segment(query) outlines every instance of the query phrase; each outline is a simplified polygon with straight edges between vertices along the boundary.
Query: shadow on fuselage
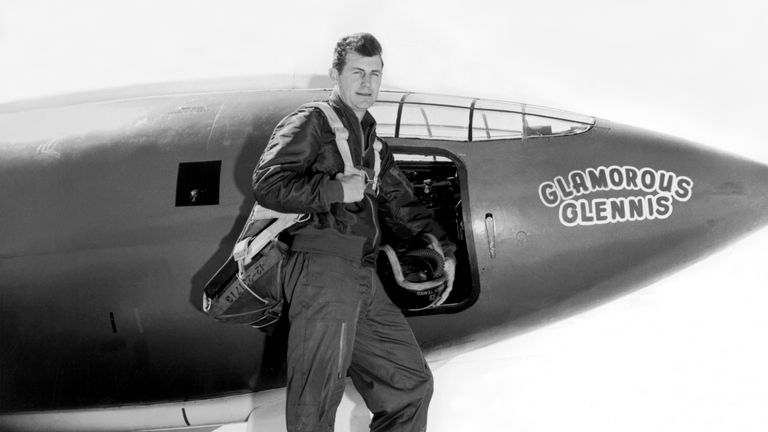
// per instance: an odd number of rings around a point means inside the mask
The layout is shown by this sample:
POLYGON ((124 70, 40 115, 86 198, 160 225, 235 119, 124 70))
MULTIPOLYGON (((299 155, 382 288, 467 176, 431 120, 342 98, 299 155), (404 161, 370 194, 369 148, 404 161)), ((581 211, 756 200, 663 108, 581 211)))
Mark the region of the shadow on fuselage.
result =
MULTIPOLYGON (((250 127, 235 159, 232 180, 238 193, 242 198, 237 214, 227 234, 221 238, 216 250, 199 270, 192 276, 189 300, 202 314, 202 301, 205 285, 221 266, 230 258, 233 247, 245 224, 255 202, 252 190, 252 173, 267 144, 274 125, 265 123, 261 116, 255 114, 250 121, 250 127)), ((287 343, 287 323, 283 319, 274 331, 265 337, 259 372, 251 376, 248 387, 253 391, 285 386, 285 359, 287 343)), ((222 324, 214 323, 213 325, 228 326, 233 324, 222 324)), ((254 334, 260 332, 253 329, 254 334)))

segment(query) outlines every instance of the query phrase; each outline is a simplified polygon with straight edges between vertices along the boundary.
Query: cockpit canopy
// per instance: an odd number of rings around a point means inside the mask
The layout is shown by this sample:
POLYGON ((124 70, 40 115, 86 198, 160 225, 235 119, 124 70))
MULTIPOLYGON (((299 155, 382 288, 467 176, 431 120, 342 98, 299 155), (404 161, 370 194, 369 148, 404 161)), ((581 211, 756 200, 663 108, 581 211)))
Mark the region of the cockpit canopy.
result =
POLYGON ((384 137, 434 139, 461 141, 477 141, 507 139, 525 139, 539 137, 574 135, 588 131, 593 126, 595 121, 592 117, 558 110, 519 103, 461 97, 390 91, 380 91, 377 103, 369 109, 378 122, 377 134, 384 137))

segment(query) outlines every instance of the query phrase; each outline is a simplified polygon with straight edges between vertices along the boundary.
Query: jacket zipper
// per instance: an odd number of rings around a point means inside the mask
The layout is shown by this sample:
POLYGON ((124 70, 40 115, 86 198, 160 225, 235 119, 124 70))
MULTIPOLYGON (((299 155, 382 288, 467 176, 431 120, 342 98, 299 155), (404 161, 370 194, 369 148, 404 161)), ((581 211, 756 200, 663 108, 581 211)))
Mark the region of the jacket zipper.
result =
POLYGON ((344 355, 346 343, 346 328, 347 324, 345 320, 341 322, 341 327, 339 345, 339 351, 337 365, 337 375, 338 379, 342 379, 343 369, 343 365, 344 355))

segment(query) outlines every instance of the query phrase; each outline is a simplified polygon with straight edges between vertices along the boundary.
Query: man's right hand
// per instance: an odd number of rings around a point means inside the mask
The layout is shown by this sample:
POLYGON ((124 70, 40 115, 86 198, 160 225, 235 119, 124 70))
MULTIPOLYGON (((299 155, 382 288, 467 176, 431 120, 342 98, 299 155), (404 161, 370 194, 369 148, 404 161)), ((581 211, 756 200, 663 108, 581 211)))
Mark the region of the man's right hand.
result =
POLYGON ((364 197, 365 185, 365 181, 363 175, 359 173, 354 173, 347 175, 341 173, 337 175, 336 179, 341 182, 343 189, 343 203, 352 203, 361 201, 364 197))

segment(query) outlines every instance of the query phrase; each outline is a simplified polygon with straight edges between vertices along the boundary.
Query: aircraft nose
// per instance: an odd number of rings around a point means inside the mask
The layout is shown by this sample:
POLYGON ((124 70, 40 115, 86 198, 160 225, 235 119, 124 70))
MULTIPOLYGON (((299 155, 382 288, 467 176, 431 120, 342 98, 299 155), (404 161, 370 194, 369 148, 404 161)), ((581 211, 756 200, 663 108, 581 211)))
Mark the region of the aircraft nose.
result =
POLYGON ((726 243, 739 237, 768 223, 768 166, 761 163, 713 149, 679 140, 669 139, 665 158, 672 169, 690 178, 692 182, 690 199, 677 205, 674 212, 679 212, 676 219, 669 218, 671 223, 678 224, 681 230, 695 230, 700 233, 701 239, 707 249, 726 243))
MULTIPOLYGON (((612 200, 623 199, 628 211, 617 216, 630 222, 626 226, 643 235, 661 235, 668 241, 676 239, 685 244, 692 242, 699 243, 703 250, 710 250, 723 243, 737 238, 768 223, 768 168, 765 164, 685 140, 627 126, 614 124, 602 143, 606 145, 601 152, 607 159, 605 174, 609 188, 617 195, 608 198, 605 211, 611 218, 612 200), (632 208, 640 205, 644 208, 643 214, 633 214, 632 208)), ((602 172, 591 173, 588 169, 585 177, 589 183, 590 175, 598 175, 602 172)))
MULTIPOLYGON (((555 139, 522 149, 529 152, 510 171, 527 173, 535 179, 527 190, 530 195, 517 195, 511 201, 524 208, 536 209, 532 216, 515 212, 510 220, 498 222, 496 226, 519 230, 521 226, 529 226, 528 242, 509 244, 516 261, 499 272, 498 279, 519 280, 519 300, 509 313, 516 316, 548 308, 541 305, 562 304, 557 310, 570 311, 572 306, 592 304, 642 286, 708 255, 748 233, 768 224, 768 165, 684 140, 633 127, 598 120, 590 132, 567 139, 555 139), (547 268, 547 273, 531 273, 530 268, 547 268)), ((510 238, 514 238, 514 232, 503 232, 510 238)))

